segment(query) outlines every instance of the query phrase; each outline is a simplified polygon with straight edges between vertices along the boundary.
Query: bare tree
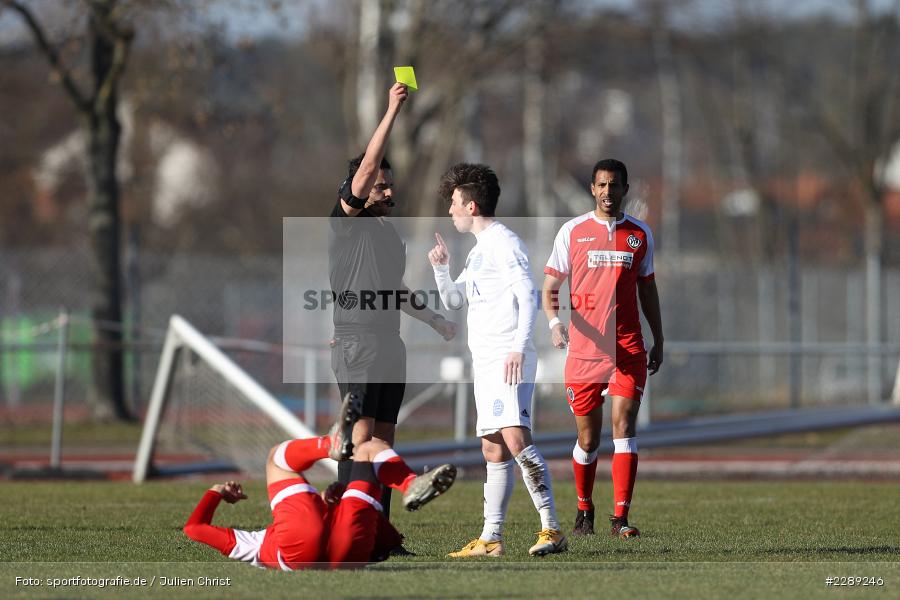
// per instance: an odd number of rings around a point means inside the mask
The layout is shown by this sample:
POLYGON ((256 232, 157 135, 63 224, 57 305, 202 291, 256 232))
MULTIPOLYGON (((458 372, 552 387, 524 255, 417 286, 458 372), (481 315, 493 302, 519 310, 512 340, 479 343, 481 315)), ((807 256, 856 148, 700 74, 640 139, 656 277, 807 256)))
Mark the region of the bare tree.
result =
POLYGON ((530 215, 541 217, 553 216, 555 208, 548 198, 550 187, 545 166, 553 157, 546 156, 545 142, 547 138, 547 102, 546 97, 548 93, 546 50, 547 43, 545 26, 553 12, 555 2, 549 1, 534 2, 529 9, 532 31, 525 45, 523 79, 523 157, 526 205, 530 215))
POLYGON ((677 254, 680 247, 680 213, 683 166, 682 96, 668 19, 669 3, 662 0, 644 0, 645 9, 650 13, 650 25, 653 50, 660 92, 662 127, 662 188, 661 192, 662 204, 662 240, 667 251, 672 254, 677 254))
MULTIPOLYGON (((896 66, 900 60, 900 2, 895 0, 888 11, 878 16, 868 0, 851 0, 855 11, 855 25, 847 54, 849 68, 839 70, 840 77, 827 70, 841 67, 836 64, 822 62, 815 86, 810 86, 808 101, 810 126, 823 133, 830 144, 838 166, 845 170, 857 191, 864 217, 864 234, 866 285, 866 342, 874 347, 883 340, 882 264, 884 240, 884 202, 886 184, 878 165, 889 157, 893 146, 900 137, 900 73, 896 66)), ((870 403, 880 402, 883 398, 880 354, 873 350, 868 357, 868 399, 870 403)))
POLYGON ((112 415, 120 419, 132 418, 125 402, 122 350, 122 292, 120 254, 119 205, 120 192, 116 168, 121 129, 117 114, 119 84, 127 66, 134 29, 123 17, 117 0, 89 0, 86 4, 87 19, 85 36, 90 54, 90 82, 86 91, 79 83, 70 66, 64 63, 59 48, 49 40, 46 30, 29 6, 19 0, 2 0, 4 6, 20 16, 49 65, 55 77, 75 107, 88 140, 87 176, 89 193, 89 230, 92 243, 95 284, 92 312, 94 326, 93 387, 92 393, 96 416, 112 415), (108 400, 106 406, 97 400, 108 400))
MULTIPOLYGON (((510 26, 510 17, 521 7, 513 0, 461 0, 457 2, 427 2, 423 0, 367 0, 359 4, 359 28, 354 39, 356 47, 377 48, 383 52, 359 52, 355 71, 358 76, 348 74, 344 82, 355 82, 355 98, 373 94, 373 90, 361 87, 373 81, 369 73, 374 71, 387 73, 390 65, 414 65, 423 85, 397 123, 391 137, 389 155, 405 189, 413 190, 427 198, 443 172, 452 161, 465 131, 466 98, 476 92, 490 70, 501 70, 507 57, 516 54, 525 44, 532 25, 526 21, 510 26), (374 39, 370 21, 377 19, 381 25, 374 39), (385 64, 385 55, 391 63, 385 64)), ((364 130, 366 120, 371 118, 372 106, 358 109, 354 120, 360 129, 351 134, 350 139, 367 139, 371 132, 364 130)), ((430 216, 436 213, 437 205, 430 201, 406 206, 408 216, 430 216)), ((374 90, 375 100, 381 104, 385 97, 374 90)))

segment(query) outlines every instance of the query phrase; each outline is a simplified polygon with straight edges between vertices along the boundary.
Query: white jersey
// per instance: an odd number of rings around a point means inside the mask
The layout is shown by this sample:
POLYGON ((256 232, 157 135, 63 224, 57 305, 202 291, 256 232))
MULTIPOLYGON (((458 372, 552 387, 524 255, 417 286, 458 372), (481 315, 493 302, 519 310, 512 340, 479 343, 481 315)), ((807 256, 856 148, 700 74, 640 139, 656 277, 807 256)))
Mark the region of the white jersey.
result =
POLYGON ((468 345, 475 361, 505 357, 511 352, 535 353, 533 335, 537 307, 536 294, 530 271, 527 250, 521 239, 503 224, 495 221, 476 235, 477 242, 468 255, 464 268, 455 281, 451 278, 448 265, 434 266, 435 277, 443 304, 449 309, 461 309, 460 296, 464 292, 468 305, 468 345))

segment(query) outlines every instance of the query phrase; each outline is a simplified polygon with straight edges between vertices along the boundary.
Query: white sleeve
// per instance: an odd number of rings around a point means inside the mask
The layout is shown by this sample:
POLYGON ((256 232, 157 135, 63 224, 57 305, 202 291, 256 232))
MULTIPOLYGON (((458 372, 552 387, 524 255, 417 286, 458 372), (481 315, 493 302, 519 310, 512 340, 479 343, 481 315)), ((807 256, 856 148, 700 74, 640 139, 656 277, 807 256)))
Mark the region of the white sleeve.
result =
POLYGON ((518 306, 518 322, 515 337, 511 351, 524 353, 526 348, 530 346, 533 339, 537 310, 537 304, 534 285, 530 279, 526 280, 523 279, 512 285, 511 290, 515 296, 518 306))
POLYGON ((530 271, 527 250, 520 241, 516 246, 510 246, 501 258, 505 263, 502 271, 506 283, 516 298, 518 310, 518 322, 514 342, 511 351, 518 352, 524 352, 526 348, 530 346, 533 339, 537 308, 537 301, 536 294, 530 271))
POLYGON ((645 254, 639 266, 638 275, 640 277, 648 277, 654 273, 653 255, 654 251, 654 242, 652 232, 646 227, 646 245, 647 243, 645 254))
POLYGON ((463 269, 456 281, 451 278, 449 270, 449 265, 433 265, 434 275, 438 290, 442 303, 447 310, 460 310, 464 305, 466 273, 466 269, 463 269))
POLYGON ((554 243, 552 251, 545 268, 544 272, 558 278, 565 279, 570 272, 570 261, 569 246, 571 227, 563 226, 557 234, 554 243))

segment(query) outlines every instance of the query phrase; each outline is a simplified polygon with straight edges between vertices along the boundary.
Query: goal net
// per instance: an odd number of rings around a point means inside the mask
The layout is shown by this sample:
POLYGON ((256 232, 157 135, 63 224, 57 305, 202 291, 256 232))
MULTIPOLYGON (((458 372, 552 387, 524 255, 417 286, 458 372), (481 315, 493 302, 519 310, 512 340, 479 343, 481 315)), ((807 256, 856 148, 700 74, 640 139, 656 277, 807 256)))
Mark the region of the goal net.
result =
MULTIPOLYGON (((287 439, 312 437, 316 435, 246 372, 185 320, 175 314, 170 321, 150 399, 133 471, 133 480, 140 483, 150 477, 220 470, 238 470, 262 476, 269 448, 287 439)), ((333 463, 326 466, 336 473, 333 463)))

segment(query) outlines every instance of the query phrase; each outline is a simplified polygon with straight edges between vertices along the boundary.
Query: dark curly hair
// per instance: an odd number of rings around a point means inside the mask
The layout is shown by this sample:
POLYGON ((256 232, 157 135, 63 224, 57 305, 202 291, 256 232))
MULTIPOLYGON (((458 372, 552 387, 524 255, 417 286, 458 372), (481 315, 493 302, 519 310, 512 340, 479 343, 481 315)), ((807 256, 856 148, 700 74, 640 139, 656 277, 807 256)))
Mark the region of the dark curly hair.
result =
POLYGON ((447 202, 452 202, 452 195, 455 190, 459 189, 465 203, 475 202, 482 216, 494 216, 501 191, 497 176, 489 166, 481 164, 459 163, 451 167, 442 177, 439 189, 439 196, 447 202))
POLYGON ((622 184, 627 186, 628 180, 628 176, 627 169, 624 163, 615 159, 610 158, 598 161, 593 168, 591 179, 592 185, 595 181, 597 172, 602 171, 617 173, 620 175, 622 184))

